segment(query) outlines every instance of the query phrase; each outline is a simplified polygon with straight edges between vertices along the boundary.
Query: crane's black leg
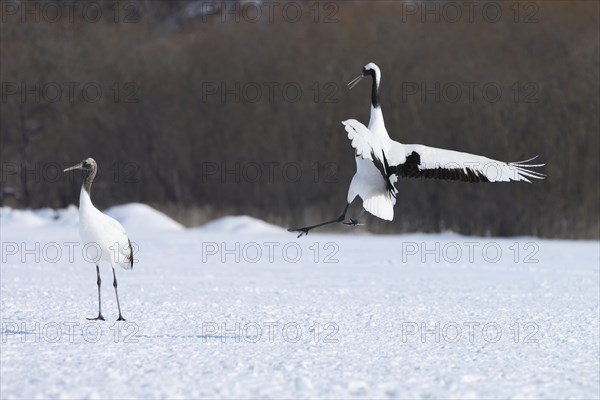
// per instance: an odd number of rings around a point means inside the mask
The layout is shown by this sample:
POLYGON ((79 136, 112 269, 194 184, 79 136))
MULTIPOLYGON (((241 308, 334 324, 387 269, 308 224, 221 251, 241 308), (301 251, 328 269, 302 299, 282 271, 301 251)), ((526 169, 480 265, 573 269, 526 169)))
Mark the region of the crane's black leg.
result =
POLYGON ((298 238, 304 235, 307 235, 309 231, 315 228, 330 224, 343 222, 344 219, 350 204, 348 203, 345 208, 342 214, 336 219, 329 221, 306 227, 300 228, 289 228, 288 231, 291 232, 301 232, 298 236, 298 238))
POLYGON ((113 275, 114 281, 113 279, 113 284, 115 291, 118 308, 119 314, 117 321, 125 321, 125 320, 122 316, 120 306, 118 294, 117 289, 117 283, 116 276, 114 268, 113 269, 113 275))
POLYGON ((101 312, 101 279, 98 265, 96 265, 97 275, 98 296, 99 302, 99 312, 98 317, 94 318, 86 318, 89 320, 105 320, 101 312))
POLYGON ((360 213, 355 219, 351 218, 350 217, 350 222, 344 222, 345 225, 354 226, 361 226, 364 224, 360 224, 358 220, 361 218, 365 211, 365 209, 363 208, 360 213))

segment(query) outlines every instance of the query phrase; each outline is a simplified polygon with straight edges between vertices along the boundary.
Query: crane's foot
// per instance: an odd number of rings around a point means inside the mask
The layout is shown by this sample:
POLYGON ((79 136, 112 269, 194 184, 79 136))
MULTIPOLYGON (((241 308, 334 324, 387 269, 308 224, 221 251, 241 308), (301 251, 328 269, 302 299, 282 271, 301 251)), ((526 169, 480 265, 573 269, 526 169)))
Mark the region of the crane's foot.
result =
POLYGON ((121 316, 123 315, 119 315, 119 319, 118 317, 117 321, 127 321, 121 316))
POLYGON ((289 228, 288 231, 291 232, 299 232, 299 235, 296 237, 299 238, 305 235, 308 235, 310 228, 289 228))
POLYGON ((94 318, 87 318, 87 320, 100 320, 105 321, 105 318, 100 314, 99 313, 98 317, 94 318))
POLYGON ((359 221, 355 219, 350 219, 350 222, 344 222, 344 225, 353 226, 363 226, 364 224, 359 223, 359 221))

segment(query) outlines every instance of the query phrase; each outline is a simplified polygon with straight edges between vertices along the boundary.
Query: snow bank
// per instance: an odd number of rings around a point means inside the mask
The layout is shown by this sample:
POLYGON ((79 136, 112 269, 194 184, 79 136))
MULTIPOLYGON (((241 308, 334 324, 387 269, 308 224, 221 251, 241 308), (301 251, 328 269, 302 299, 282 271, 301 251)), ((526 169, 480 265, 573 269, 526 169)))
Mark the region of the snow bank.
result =
MULTIPOLYGON (((19 229, 34 227, 44 227, 67 226, 77 227, 79 219, 77 206, 72 205, 64 209, 49 209, 49 208, 33 210, 29 209, 22 210, 5 207, 0 207, 0 222, 3 229, 19 229)), ((107 214, 122 223, 126 229, 141 230, 182 230, 183 226, 166 215, 158 211, 147 205, 139 203, 132 203, 112 207, 104 211, 107 214)))
POLYGON ((204 232, 217 233, 250 233, 254 234, 259 233, 280 233, 285 231, 284 229, 278 226, 270 224, 258 219, 248 216, 227 216, 209 222, 197 229, 204 232))
POLYGON ((104 211, 108 215, 114 218, 124 225, 125 229, 169 230, 181 230, 185 228, 180 224, 166 215, 145 204, 139 203, 131 203, 123 205, 114 206, 104 211))
POLYGON ((38 227, 52 225, 77 225, 78 221, 78 208, 72 205, 64 209, 58 209, 56 210, 47 208, 34 210, 29 209, 21 210, 8 207, 0 207, 0 221, 3 229, 12 228, 17 228, 38 227))
MULTIPOLYGON (((0 222, 3 229, 25 229, 35 227, 77 226, 79 221, 78 210, 76 206, 72 205, 64 209, 13 209, 9 207, 0 207, 0 222)), ((163 213, 145 204, 139 203, 129 203, 108 208, 103 212, 119 221, 128 230, 148 230, 152 231, 159 230, 175 231, 185 229, 182 225, 163 213)), ((249 216, 228 216, 211 221, 204 225, 194 229, 202 232, 217 233, 255 234, 260 233, 280 233, 286 231, 280 227, 249 216)))
POLYGON ((8 228, 14 226, 28 226, 32 227, 44 225, 46 222, 43 218, 35 214, 29 210, 14 210, 5 206, 0 209, 0 220, 3 228, 8 228))

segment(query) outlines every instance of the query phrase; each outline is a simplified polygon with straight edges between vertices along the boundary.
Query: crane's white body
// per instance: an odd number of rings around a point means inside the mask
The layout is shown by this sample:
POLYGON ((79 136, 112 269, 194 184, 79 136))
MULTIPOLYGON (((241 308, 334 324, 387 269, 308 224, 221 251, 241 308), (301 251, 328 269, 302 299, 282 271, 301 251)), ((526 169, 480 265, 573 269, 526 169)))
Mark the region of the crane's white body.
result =
MULTIPOLYGON (((79 216, 79 227, 81 239, 84 246, 88 245, 96 248, 99 252, 97 260, 103 260, 109 262, 113 268, 118 264, 125 269, 132 269, 130 242, 123 226, 116 220, 104 214, 93 205, 89 194, 83 186, 80 193, 79 216)), ((91 248, 88 252, 89 258, 94 258, 93 251, 91 248)))
MULTIPOLYGON (((362 157, 357 153, 356 161, 357 171, 353 177, 348 191, 347 202, 350 203, 358 196, 363 200, 363 207, 366 211, 379 218, 391 221, 394 215, 394 207, 396 199, 394 195, 388 191, 385 181, 382 179, 381 174, 370 159, 366 159, 362 157)), ((380 107, 375 107, 371 106, 371 115, 369 125, 369 130, 374 136, 371 140, 379 142, 382 149, 389 144, 390 139, 385 126, 382 112, 380 107)))

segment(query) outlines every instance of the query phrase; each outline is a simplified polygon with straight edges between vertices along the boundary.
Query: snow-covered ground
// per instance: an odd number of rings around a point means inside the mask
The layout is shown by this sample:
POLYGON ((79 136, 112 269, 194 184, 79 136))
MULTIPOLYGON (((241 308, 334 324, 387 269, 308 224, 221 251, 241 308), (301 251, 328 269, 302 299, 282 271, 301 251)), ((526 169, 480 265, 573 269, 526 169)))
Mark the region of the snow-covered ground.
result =
POLYGON ((91 261, 94 249, 79 244, 76 209, 23 211, 2 208, 0 214, 2 251, 1 278, 0 398, 140 398, 257 397, 300 398, 314 397, 447 398, 600 398, 599 361, 599 241, 542 240, 535 238, 474 238, 453 234, 369 235, 358 229, 348 234, 313 234, 299 239, 285 230, 248 217, 229 217, 189 230, 143 204, 132 204, 107 210, 124 224, 136 248, 134 270, 117 270, 121 303, 126 322, 116 323, 117 311, 109 265, 101 265, 104 322, 87 321, 97 314, 96 272, 91 261))

